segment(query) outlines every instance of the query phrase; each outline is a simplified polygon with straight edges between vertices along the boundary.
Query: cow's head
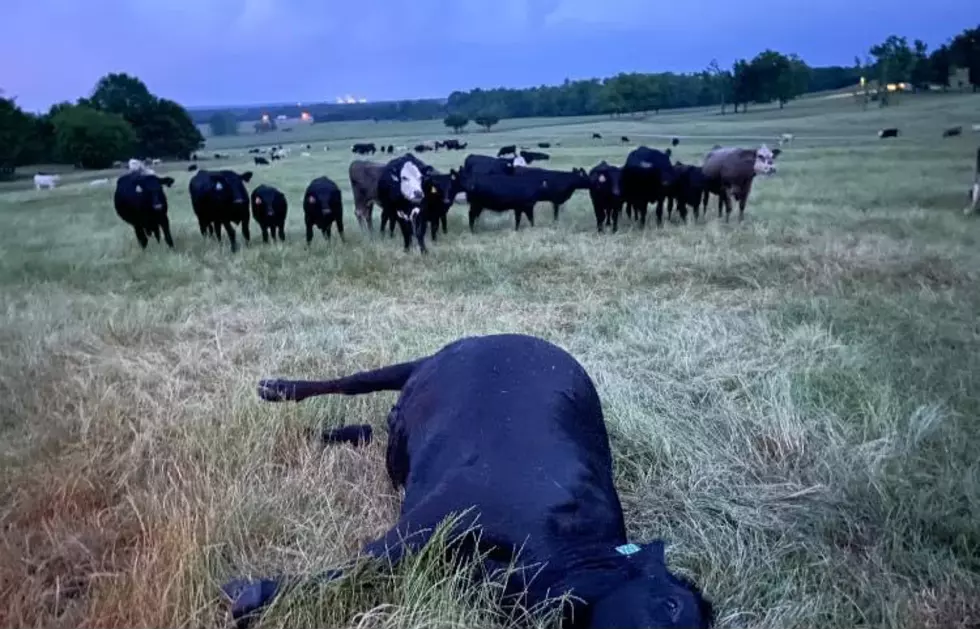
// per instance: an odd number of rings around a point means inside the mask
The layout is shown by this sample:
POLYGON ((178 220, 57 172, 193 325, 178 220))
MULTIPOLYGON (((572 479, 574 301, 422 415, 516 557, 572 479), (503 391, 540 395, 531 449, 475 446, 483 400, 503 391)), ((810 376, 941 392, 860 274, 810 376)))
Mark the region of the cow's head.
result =
POLYGON ((455 170, 451 170, 449 174, 430 174, 425 177, 424 191, 427 204, 431 204, 443 211, 448 208, 453 204, 456 194, 460 191, 459 175, 455 170))
POLYGON ((782 151, 778 148, 774 150, 769 149, 767 145, 763 144, 755 151, 755 157, 754 172, 758 175, 768 175, 773 174, 776 170, 774 163, 775 160, 782 151))
POLYGON ((416 163, 410 160, 406 160, 401 165, 396 172, 391 173, 392 180, 398 183, 400 192, 404 199, 413 204, 418 204, 422 200, 424 195, 423 186, 423 175, 422 171, 416 163))
POLYGON ((304 199, 304 211, 311 216, 319 214, 325 217, 330 215, 333 211, 331 203, 331 198, 334 193, 335 188, 323 185, 316 185, 315 181, 307 188, 304 199))
POLYGON ((137 179, 134 190, 144 205, 158 212, 167 212, 168 206, 164 186, 169 187, 173 185, 174 179, 170 177, 159 177, 155 175, 141 175, 137 179))
POLYGON ((261 187, 253 191, 252 196, 252 202, 253 214, 258 215, 264 215, 271 218, 275 216, 275 190, 265 187, 261 187))
POLYGON ((248 205, 249 198, 245 183, 249 182, 252 176, 252 171, 247 171, 240 174, 230 170, 224 170, 210 173, 210 191, 217 197, 222 200, 237 205, 248 205))
POLYGON ((662 541, 643 545, 628 558, 633 578, 613 589, 591 604, 589 629, 611 629, 627 627, 681 627, 695 629, 708 629, 714 625, 714 612, 711 603, 704 598, 696 585, 686 579, 675 576, 667 569, 662 541))
POLYGON ((597 192, 616 197, 621 196, 621 172, 619 168, 614 167, 603 161, 593 170, 590 176, 590 189, 597 192))

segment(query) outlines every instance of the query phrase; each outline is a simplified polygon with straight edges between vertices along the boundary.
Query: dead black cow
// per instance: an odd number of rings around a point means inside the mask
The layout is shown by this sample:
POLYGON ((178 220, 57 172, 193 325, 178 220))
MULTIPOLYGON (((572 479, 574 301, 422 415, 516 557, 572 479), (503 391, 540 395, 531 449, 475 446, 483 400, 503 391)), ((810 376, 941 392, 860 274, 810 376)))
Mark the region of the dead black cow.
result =
MULTIPOLYGON (((714 624, 713 607, 693 582, 669 571, 663 540, 630 543, 613 474, 613 462, 601 402, 589 373, 565 350, 543 339, 517 334, 462 338, 423 358, 327 381, 263 380, 259 385, 259 396, 266 401, 298 401, 321 395, 352 395, 399 390, 399 398, 388 415, 387 472, 394 489, 405 488, 400 517, 391 530, 363 546, 361 554, 387 568, 424 549, 440 525, 448 526, 448 557, 481 559, 488 572, 501 573, 511 566, 499 598, 503 615, 510 615, 514 604, 543 613, 557 611, 566 629, 708 629, 714 624)), ((231 616, 241 624, 252 619, 281 593, 306 582, 318 587, 345 574, 346 566, 305 579, 292 576, 226 582, 222 590, 231 603, 231 616)), ((361 442, 368 440, 371 430, 347 428, 332 441, 361 442)))
POLYGON ((255 188, 251 193, 252 214, 254 219, 261 227, 263 242, 269 243, 269 232, 274 240, 278 231, 279 241, 285 241, 284 226, 288 209, 288 203, 284 194, 275 187, 263 184, 255 188))
POLYGON ((317 227, 323 234, 325 239, 330 239, 332 226, 335 222, 340 240, 344 242, 343 211, 342 198, 340 189, 332 180, 326 177, 319 177, 310 182, 304 194, 303 206, 306 229, 306 241, 309 246, 313 238, 313 228, 317 227))
POLYGON ((887 128, 879 131, 878 134, 879 138, 883 139, 886 138, 893 138, 898 137, 900 131, 896 128, 887 128))

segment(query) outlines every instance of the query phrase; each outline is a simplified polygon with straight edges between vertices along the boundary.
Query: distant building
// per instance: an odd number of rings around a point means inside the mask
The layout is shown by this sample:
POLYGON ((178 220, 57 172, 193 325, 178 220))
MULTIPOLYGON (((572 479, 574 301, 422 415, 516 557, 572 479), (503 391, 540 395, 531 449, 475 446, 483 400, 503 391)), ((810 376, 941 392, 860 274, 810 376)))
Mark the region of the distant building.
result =
POLYGON ((969 72, 968 68, 951 67, 949 77, 949 86, 953 89, 965 90, 971 87, 969 81, 969 72))

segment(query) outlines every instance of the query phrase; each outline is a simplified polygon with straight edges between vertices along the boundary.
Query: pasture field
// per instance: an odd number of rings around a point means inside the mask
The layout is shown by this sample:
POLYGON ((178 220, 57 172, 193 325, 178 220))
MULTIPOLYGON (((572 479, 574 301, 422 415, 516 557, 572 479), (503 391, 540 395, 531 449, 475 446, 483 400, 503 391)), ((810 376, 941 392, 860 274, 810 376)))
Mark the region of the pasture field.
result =
MULTIPOLYGON (((470 235, 463 205, 451 210, 449 228, 424 256, 403 253, 400 240, 361 233, 354 217, 347 174, 349 138, 269 167, 253 167, 243 156, 229 162, 286 191, 290 204, 285 244, 263 244, 253 223, 251 243, 237 254, 201 237, 190 207, 184 163, 157 169, 178 179, 169 194, 176 253, 153 241, 145 252, 112 208, 112 187, 89 187, 85 181, 118 173, 68 173, 55 191, 35 191, 20 183, 0 188, 0 524, 0 627, 220 627, 219 585, 232 576, 315 571, 343 563, 394 522, 400 500, 383 473, 384 429, 370 448, 322 448, 307 441, 307 428, 366 422, 382 428, 393 394, 263 405, 254 391, 260 377, 326 377, 425 355, 464 335, 518 332, 540 335, 570 350, 597 382, 612 440, 618 483, 633 540, 666 539, 671 567, 696 578, 718 610, 718 626, 787 629, 809 627, 976 628, 980 610, 980 221, 964 215, 978 135, 940 140, 944 127, 977 122, 978 96, 907 98, 896 108, 867 110, 829 101, 722 118, 701 112, 635 120, 527 121, 489 133, 466 133, 472 151, 513 142, 559 141, 551 167, 591 166, 603 158, 620 164, 637 140, 661 147, 677 134, 676 157, 694 163, 715 143, 753 144, 789 131, 798 136, 778 159, 779 174, 756 182, 744 223, 718 221, 713 200, 707 223, 635 229, 625 218, 619 234, 597 235, 587 194, 579 191, 554 223, 549 205, 538 205, 535 227, 514 232, 512 215, 484 215, 470 235), (346 240, 303 242, 301 195, 308 180, 326 173, 344 190, 346 240), (882 125, 902 128, 896 141, 877 140, 882 125), (608 141, 591 143, 594 129, 608 141)), ((391 576, 367 572, 308 596, 284 598, 262 621, 262 627, 506 627, 510 620, 491 615, 494 584, 463 597, 461 578, 424 552, 391 576)), ((407 144, 448 135, 436 126, 386 124, 386 135, 364 132, 361 139, 407 144)), ((422 155, 442 171, 461 162, 465 151, 422 155)))

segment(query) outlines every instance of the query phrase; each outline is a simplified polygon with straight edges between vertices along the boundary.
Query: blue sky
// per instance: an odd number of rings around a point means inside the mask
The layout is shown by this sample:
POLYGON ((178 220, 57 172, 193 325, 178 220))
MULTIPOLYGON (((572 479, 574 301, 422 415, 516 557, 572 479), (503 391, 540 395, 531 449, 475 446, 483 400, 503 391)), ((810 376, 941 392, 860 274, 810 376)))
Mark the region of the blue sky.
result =
POLYGON ((762 1, 752 0, 449 0, 4 0, 5 37, 0 38, 0 86, 28 110, 46 109, 51 103, 87 95, 99 77, 109 72, 127 71, 143 79, 153 92, 190 106, 332 100, 347 93, 370 100, 445 96, 454 89, 549 84, 569 78, 603 77, 622 71, 698 71, 715 58, 726 67, 737 57, 750 57, 766 47, 799 54, 812 65, 846 64, 891 33, 922 39, 932 47, 980 20, 977 0, 933 0, 928 3, 875 0, 762 1))

